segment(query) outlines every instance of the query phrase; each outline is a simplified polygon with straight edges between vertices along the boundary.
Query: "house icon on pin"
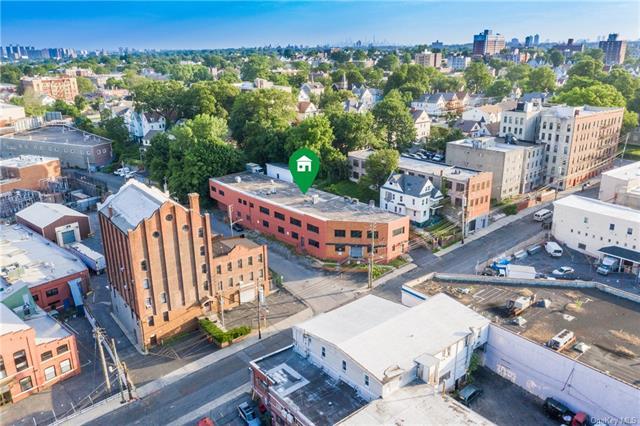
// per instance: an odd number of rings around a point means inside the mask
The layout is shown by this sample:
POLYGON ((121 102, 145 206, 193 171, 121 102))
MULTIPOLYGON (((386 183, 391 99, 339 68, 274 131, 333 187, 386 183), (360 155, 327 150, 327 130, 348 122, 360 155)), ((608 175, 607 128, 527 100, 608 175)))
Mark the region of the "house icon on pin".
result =
POLYGON ((304 155, 302 156, 296 160, 297 171, 300 172, 311 172, 311 159, 304 155))

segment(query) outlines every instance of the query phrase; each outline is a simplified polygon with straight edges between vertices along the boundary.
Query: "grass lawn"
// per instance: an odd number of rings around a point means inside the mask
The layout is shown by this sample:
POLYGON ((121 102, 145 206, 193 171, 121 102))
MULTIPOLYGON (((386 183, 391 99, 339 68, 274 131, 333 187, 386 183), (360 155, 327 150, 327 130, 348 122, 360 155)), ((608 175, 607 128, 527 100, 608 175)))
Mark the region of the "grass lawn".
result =
POLYGON ((640 145, 634 145, 628 144, 625 152, 624 159, 638 161, 640 161, 640 145))
POLYGON ((328 192, 343 196, 347 196, 355 198, 364 203, 368 203, 371 200, 375 200, 377 206, 379 199, 379 192, 349 180, 344 180, 330 184, 318 182, 318 188, 328 192))

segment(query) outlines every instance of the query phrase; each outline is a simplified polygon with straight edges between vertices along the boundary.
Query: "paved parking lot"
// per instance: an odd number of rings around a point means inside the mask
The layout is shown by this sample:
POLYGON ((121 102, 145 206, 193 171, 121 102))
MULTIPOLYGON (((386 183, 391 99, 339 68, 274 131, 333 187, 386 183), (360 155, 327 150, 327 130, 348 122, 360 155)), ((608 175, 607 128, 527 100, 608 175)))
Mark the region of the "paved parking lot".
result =
POLYGON ((543 401, 509 381, 503 378, 484 367, 480 367, 474 374, 474 384, 483 390, 483 395, 474 401, 470 408, 496 424, 500 426, 525 425, 552 426, 558 424, 545 416, 543 408, 543 401))

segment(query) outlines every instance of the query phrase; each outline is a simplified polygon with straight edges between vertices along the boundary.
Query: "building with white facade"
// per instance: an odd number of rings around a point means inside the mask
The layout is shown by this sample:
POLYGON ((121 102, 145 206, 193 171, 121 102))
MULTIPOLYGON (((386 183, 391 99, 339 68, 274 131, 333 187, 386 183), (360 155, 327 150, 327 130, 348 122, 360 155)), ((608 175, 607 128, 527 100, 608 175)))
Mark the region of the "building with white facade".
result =
POLYGON ((536 140, 540 115, 543 110, 541 99, 535 99, 529 102, 518 102, 517 106, 511 110, 507 110, 502 113, 502 117, 499 134, 500 137, 505 137, 511 134, 519 140, 533 142, 536 140))
POLYGON ((431 120, 428 115, 424 110, 412 110, 411 112, 414 125, 416 132, 416 139, 419 141, 423 141, 430 136, 431 120))
POLYGON ((447 57, 447 63, 448 67, 449 67, 455 71, 461 71, 465 69, 469 66, 471 62, 471 58, 466 56, 452 55, 447 57))
POLYGON ((516 102, 511 100, 506 101, 495 104, 490 104, 469 108, 462 113, 462 120, 474 121, 478 122, 484 120, 485 123, 496 123, 501 121, 502 114, 506 111, 512 109, 516 106, 516 102))
POLYGON ((602 173, 599 190, 599 199, 605 202, 609 202, 633 208, 640 210, 640 162, 635 162, 625 166, 613 169, 609 171, 602 173))
POLYGON ((131 138, 149 147, 151 138, 149 134, 156 134, 160 132, 164 132, 166 127, 166 121, 164 117, 157 113, 141 112, 131 109, 124 115, 125 123, 128 128, 131 138))
POLYGON ((281 163, 266 163, 266 172, 267 176, 271 177, 271 178, 293 183, 293 178, 290 170, 287 164, 281 163))
POLYGON ((554 201, 554 211, 552 229, 552 234, 554 238, 568 247, 594 257, 601 258, 605 254, 622 259, 623 268, 636 273, 640 265, 640 211, 628 207, 573 195, 554 201))
POLYGON ((420 226, 426 223, 430 219, 437 209, 441 207, 440 203, 444 198, 443 194, 438 190, 428 178, 399 173, 394 173, 387 180, 380 189, 380 207, 388 211, 408 216, 413 224, 420 226))

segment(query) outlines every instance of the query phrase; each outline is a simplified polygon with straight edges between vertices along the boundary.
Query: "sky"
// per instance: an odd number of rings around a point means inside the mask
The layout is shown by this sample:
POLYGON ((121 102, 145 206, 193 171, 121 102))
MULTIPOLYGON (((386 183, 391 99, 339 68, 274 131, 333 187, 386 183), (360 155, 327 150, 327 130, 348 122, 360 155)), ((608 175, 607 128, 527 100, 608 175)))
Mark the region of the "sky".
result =
POLYGON ((343 44, 357 41, 396 44, 428 44, 438 39, 448 44, 470 43, 474 34, 486 28, 505 35, 507 41, 516 36, 522 41, 526 35, 539 33, 541 40, 592 39, 613 32, 619 33, 623 39, 634 40, 640 38, 640 2, 556 0, 486 2, 478 0, 408 1, 285 1, 270 2, 252 1, 136 1, 0 1, 0 44, 32 45, 38 48, 51 47, 68 47, 86 49, 129 47, 141 49, 200 49, 234 47, 343 44))

